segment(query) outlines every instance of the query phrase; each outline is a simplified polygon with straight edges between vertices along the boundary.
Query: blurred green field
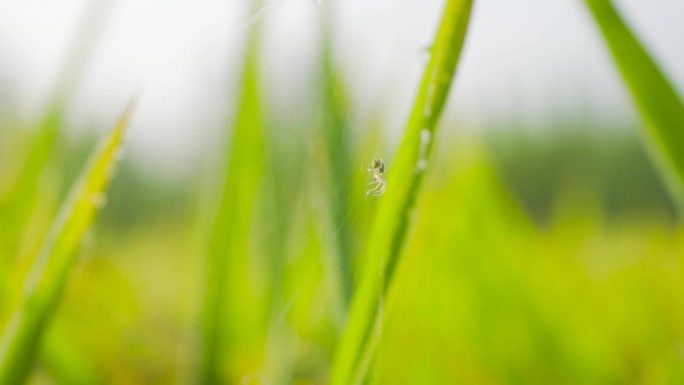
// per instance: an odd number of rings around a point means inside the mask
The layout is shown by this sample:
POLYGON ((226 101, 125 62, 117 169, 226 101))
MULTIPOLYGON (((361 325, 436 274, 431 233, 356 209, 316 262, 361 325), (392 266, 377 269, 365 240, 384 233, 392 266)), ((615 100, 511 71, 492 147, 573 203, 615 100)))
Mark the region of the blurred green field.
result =
MULTIPOLYGON (((203 164, 177 180, 161 179, 127 156, 120 161, 99 217, 82 239, 58 308, 41 327, 43 334, 27 382, 33 384, 156 384, 181 383, 274 384, 326 384, 347 319, 350 304, 367 262, 362 259, 371 236, 377 207, 384 196, 367 196, 368 164, 381 153, 390 179, 397 150, 388 147, 388 128, 378 121, 350 122, 356 105, 345 92, 344 75, 337 71, 324 40, 316 81, 301 105, 310 107, 307 113, 270 109, 259 73, 256 33, 246 51, 237 113, 226 118, 225 139, 206 152, 203 164)), ((640 127, 605 128, 590 120, 567 122, 558 117, 543 133, 521 130, 517 121, 477 132, 458 121, 442 120, 422 190, 418 196, 397 270, 387 289, 377 288, 380 320, 375 355, 371 356, 366 383, 393 384, 684 384, 684 232, 661 170, 651 163, 640 127)), ((27 278, 56 215, 99 140, 67 136, 66 96, 60 95, 38 124, 0 117, 0 330, 9 333, 12 316, 24 301, 27 278)))

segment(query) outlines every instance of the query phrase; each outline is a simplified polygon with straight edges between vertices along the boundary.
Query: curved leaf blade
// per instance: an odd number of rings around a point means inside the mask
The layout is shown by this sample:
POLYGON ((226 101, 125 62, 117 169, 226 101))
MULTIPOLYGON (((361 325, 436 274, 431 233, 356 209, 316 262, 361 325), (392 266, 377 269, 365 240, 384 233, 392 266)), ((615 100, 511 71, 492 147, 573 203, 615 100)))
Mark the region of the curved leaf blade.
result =
POLYGON ((636 105, 648 128, 647 136, 650 152, 667 184, 671 195, 680 212, 684 212, 684 105, 668 79, 625 23, 613 5, 609 0, 584 0, 598 25, 636 105))
POLYGON ((0 384, 17 384, 25 381, 34 363, 43 333, 47 328, 56 309, 67 282, 68 276, 77 256, 77 250, 84 234, 92 224, 99 208, 103 206, 104 193, 113 174, 114 168, 120 155, 122 141, 132 107, 129 106, 109 135, 92 156, 88 165, 75 185, 69 197, 54 221, 27 280, 26 293, 22 306, 13 316, 0 341, 0 384))
POLYGON ((412 210, 418 195, 431 150, 438 121, 447 98, 463 45, 473 2, 472 0, 449 0, 446 5, 428 64, 407 125, 405 133, 387 181, 387 190, 381 198, 364 259, 366 265, 361 281, 352 301, 347 327, 338 347, 331 375, 331 384, 338 385, 362 382, 369 362, 372 358, 374 349, 374 328, 382 322, 382 293, 389 287, 404 244, 412 210))

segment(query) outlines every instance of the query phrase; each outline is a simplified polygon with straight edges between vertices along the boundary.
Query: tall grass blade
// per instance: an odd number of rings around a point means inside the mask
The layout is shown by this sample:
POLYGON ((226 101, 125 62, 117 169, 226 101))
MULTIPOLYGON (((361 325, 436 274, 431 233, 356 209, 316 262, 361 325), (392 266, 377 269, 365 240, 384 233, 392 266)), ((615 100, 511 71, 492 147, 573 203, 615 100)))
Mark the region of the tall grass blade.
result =
POLYGON ((54 222, 28 277, 25 298, 21 307, 12 318, 0 341, 0 384, 16 384, 23 383, 29 374, 37 354, 42 336, 49 325, 66 285, 69 274, 76 258, 79 245, 84 234, 94 221, 95 216, 105 199, 104 192, 112 176, 117 159, 120 155, 122 140, 131 110, 130 106, 93 156, 54 222))
POLYGON ((223 188, 211 232, 207 253, 207 278, 203 314, 202 358, 198 382, 205 384, 223 383, 224 354, 227 350, 227 339, 225 333, 229 308, 227 301, 229 287, 240 286, 230 280, 236 278, 235 268, 238 259, 245 260, 248 232, 254 211, 255 196, 263 178, 264 168, 264 147, 258 75, 258 35, 253 33, 248 44, 239 105, 232 140, 226 146, 227 150, 223 188))
POLYGON ((106 383, 91 366, 91 360, 76 349, 68 338, 64 334, 60 334, 58 328, 52 328, 44 338, 39 358, 40 366, 55 383, 73 385, 94 385, 106 383))
MULTIPOLYGON (((410 215, 418 194, 434 139, 437 124, 447 97, 464 42, 473 0, 448 0, 427 67, 395 161, 389 173, 386 192, 380 199, 378 210, 364 258, 367 264, 357 291, 352 302, 347 326, 337 351, 331 374, 331 385, 344 385, 363 381, 365 365, 359 361, 364 349, 373 347, 373 328, 382 321, 380 317, 382 294, 391 282, 410 223, 410 215)), ((372 358, 372 354, 363 355, 372 358)))
POLYGON ((333 60, 330 25, 332 17, 326 17, 323 27, 322 66, 321 92, 323 108, 323 119, 322 130, 327 146, 328 163, 330 168, 330 206, 333 226, 336 230, 335 240, 337 248, 337 267, 340 284, 340 293, 345 309, 349 306, 352 290, 351 229, 349 225, 348 217, 350 198, 350 135, 348 117, 348 104, 347 97, 342 80, 333 60))
POLYGON ((658 167, 680 212, 684 213, 684 105, 671 84, 658 66, 622 19, 610 0, 585 0, 587 5, 600 29, 617 65, 648 128, 646 137, 650 148, 650 152, 658 167))
POLYGON ((0 238, 3 241, 8 243, 8 249, 13 252, 21 234, 25 229, 29 219, 31 210, 39 193, 39 183, 40 177, 49 161, 54 146, 59 137, 62 114, 61 115, 62 104, 51 106, 44 117, 32 139, 25 161, 21 167, 18 178, 13 182, 7 194, 0 199, 0 225, 4 230, 0 238))
POLYGON ((92 53, 95 48, 114 2, 113 0, 90 3, 82 16, 81 23, 75 33, 64 62, 61 66, 48 106, 37 127, 25 160, 21 167, 18 178, 12 184, 7 196, 0 198, 0 226, 4 230, 0 237, 0 241, 9 242, 9 249, 13 250, 21 233, 25 230, 35 202, 39 197, 39 180, 53 154, 53 150, 60 147, 61 123, 64 107, 67 98, 83 77, 92 53))

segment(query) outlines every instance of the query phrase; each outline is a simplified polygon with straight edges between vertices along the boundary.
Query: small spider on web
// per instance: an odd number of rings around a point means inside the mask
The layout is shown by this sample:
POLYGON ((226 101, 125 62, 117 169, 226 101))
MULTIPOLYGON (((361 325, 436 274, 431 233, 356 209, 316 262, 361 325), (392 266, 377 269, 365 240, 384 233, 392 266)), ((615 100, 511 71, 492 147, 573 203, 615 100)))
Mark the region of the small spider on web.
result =
POLYGON ((384 192, 386 188, 386 182, 383 177, 386 170, 386 165, 378 153, 376 158, 372 160, 368 169, 368 172, 373 179, 367 184, 371 187, 366 191, 366 196, 373 196, 377 197, 381 196, 384 192))

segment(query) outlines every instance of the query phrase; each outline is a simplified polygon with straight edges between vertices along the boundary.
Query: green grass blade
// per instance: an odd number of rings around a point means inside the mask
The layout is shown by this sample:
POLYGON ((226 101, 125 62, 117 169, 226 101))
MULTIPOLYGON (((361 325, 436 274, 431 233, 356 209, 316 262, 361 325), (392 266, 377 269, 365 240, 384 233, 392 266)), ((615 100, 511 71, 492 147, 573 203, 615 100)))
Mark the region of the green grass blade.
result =
POLYGON ((205 384, 223 383, 227 380, 223 376, 224 353, 228 342, 225 334, 228 312, 236 309, 229 309, 227 301, 229 287, 240 287, 246 278, 236 273, 236 266, 246 260, 247 240, 255 202, 255 197, 263 178, 264 170, 264 147, 258 75, 258 54, 257 34, 253 34, 250 40, 242 77, 243 81, 238 111, 232 139, 227 146, 230 150, 226 159, 225 172, 220 200, 211 232, 207 254, 207 276, 203 315, 202 355, 199 382, 205 384), (239 276, 239 283, 232 280, 239 276))
POLYGON ((92 224, 96 214, 104 199, 104 192, 111 178, 121 148, 122 140, 131 110, 130 106, 93 156, 54 222, 28 277, 25 298, 21 308, 15 313, 3 335, 0 344, 0 384, 17 384, 25 381, 34 363, 42 336, 49 325, 65 287, 70 270, 74 263, 79 245, 85 232, 92 224))
POLYGON ((61 64, 58 76, 48 106, 37 127, 24 163, 17 177, 6 197, 0 197, 0 226, 4 230, 0 237, 0 241, 10 242, 10 250, 15 250, 15 245, 21 234, 26 228, 31 212, 36 200, 40 199, 39 180, 55 150, 61 148, 61 137, 63 112, 68 97, 79 83, 86 72, 90 59, 98 41, 114 1, 107 0, 89 4, 82 17, 81 24, 74 35, 65 62, 61 64))
POLYGON ((104 384, 105 382, 91 366, 91 360, 75 348, 67 336, 63 335, 58 328, 52 328, 44 338, 43 345, 41 349, 39 358, 40 366, 48 375, 51 379, 60 384, 77 385, 91 385, 104 384))
POLYGON ((323 120, 322 129, 327 147, 328 162, 330 169, 330 206, 333 225, 336 230, 335 240, 337 248, 337 268, 339 272, 340 292, 345 309, 349 306, 352 290, 351 230, 348 219, 348 215, 350 207, 350 137, 348 117, 348 102, 345 88, 333 61, 332 46, 329 28, 326 23, 324 27, 324 35, 321 60, 322 66, 321 93, 323 120))
POLYGON ((667 78, 627 26, 615 8, 609 0, 585 0, 587 5, 600 29, 617 65, 648 128, 647 135, 651 154, 659 168, 661 173, 680 212, 684 212, 684 105, 667 78))
POLYGON ((446 6, 425 73, 394 164, 390 166, 386 192, 380 199, 378 210, 364 258, 367 264, 351 305, 347 328, 340 342, 331 373, 331 385, 348 385, 355 378, 361 382, 364 374, 359 358, 372 337, 372 329, 380 319, 378 315, 381 291, 389 286, 404 243, 412 209, 416 200, 433 143, 436 127, 447 97, 464 41, 473 0, 449 0, 446 6))
POLYGON ((28 223, 31 210, 39 193, 39 185, 40 175, 44 171, 59 137, 61 116, 61 106, 55 105, 46 113, 35 134, 30 144, 26 159, 19 173, 17 180, 13 182, 9 191, 6 196, 0 198, 0 225, 4 230, 0 240, 10 243, 8 249, 14 251, 19 238, 28 223))

